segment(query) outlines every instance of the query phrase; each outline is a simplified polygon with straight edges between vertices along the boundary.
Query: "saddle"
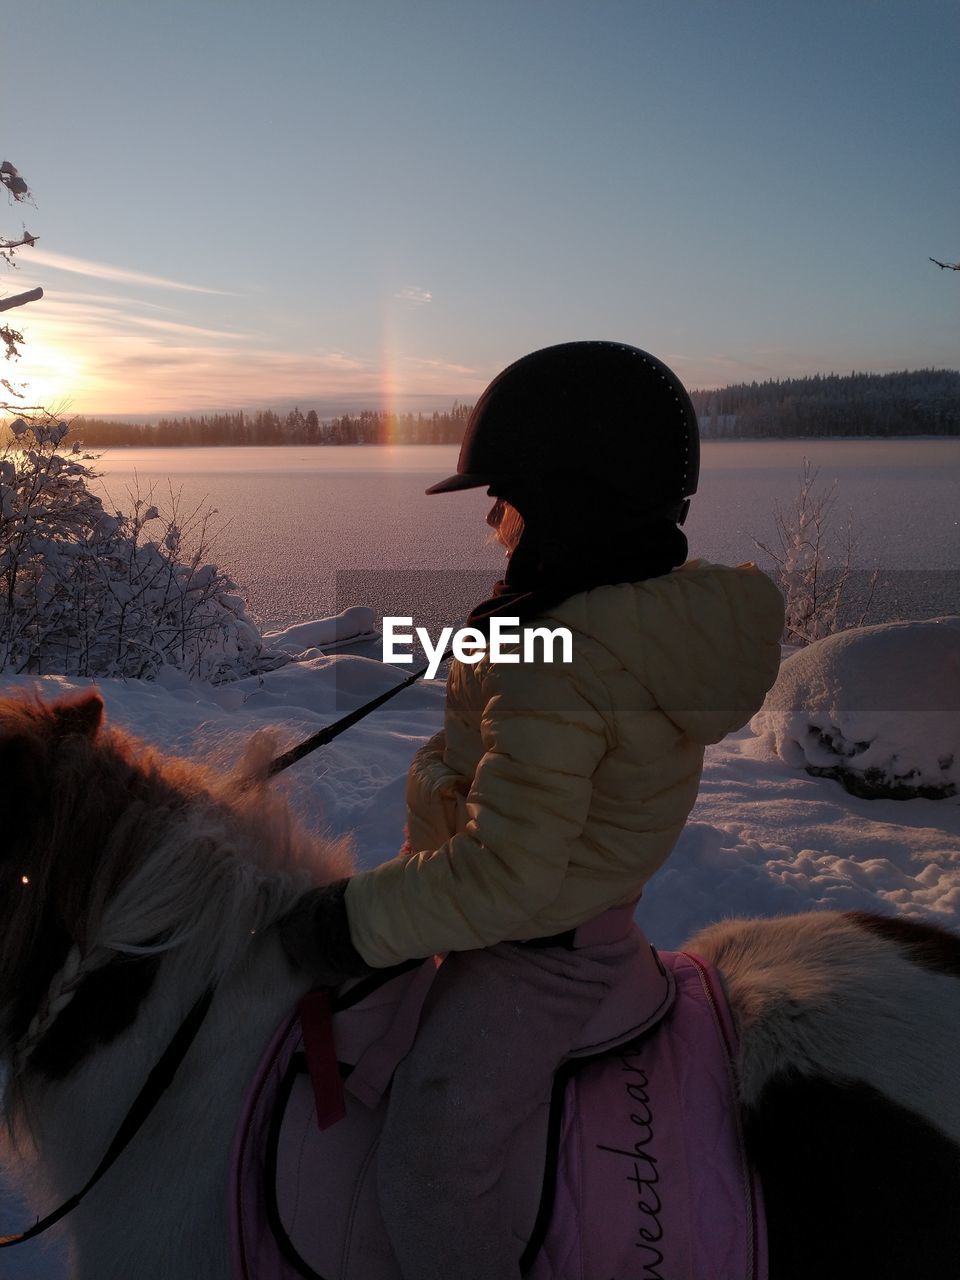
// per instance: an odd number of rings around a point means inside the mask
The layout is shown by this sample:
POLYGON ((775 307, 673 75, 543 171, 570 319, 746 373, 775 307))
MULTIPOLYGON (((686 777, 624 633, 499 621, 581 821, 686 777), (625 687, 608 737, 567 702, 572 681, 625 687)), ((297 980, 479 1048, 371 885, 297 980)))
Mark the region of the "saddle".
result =
MULTIPOLYGON (((766 1280, 766 1251, 760 1189, 744 1151, 736 1097, 734 1030, 718 978, 708 963, 686 953, 662 953, 639 946, 633 966, 598 1009, 579 1044, 557 1072, 551 1095, 514 1141, 501 1184, 516 1238, 525 1243, 519 1267, 528 1280, 766 1280)), ((374 1162, 394 1069, 410 1048, 438 957, 363 979, 331 1001, 326 992, 311 993, 277 1031, 250 1086, 236 1134, 231 1165, 232 1280, 400 1280, 377 1204, 374 1162)))

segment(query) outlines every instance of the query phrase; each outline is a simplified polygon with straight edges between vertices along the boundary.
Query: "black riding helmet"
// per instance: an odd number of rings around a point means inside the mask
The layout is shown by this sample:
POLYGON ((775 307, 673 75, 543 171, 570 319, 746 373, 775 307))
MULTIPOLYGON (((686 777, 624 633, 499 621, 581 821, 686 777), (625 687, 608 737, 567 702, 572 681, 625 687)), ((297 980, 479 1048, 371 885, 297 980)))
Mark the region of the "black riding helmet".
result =
POLYGON ((573 478, 591 488, 611 490, 626 497, 630 508, 683 523, 699 477, 699 436, 696 412, 680 380, 661 360, 638 348, 610 341, 582 341, 556 345, 533 352, 510 365, 491 382, 473 409, 463 439, 456 474, 426 489, 431 494, 488 486, 494 495, 506 497, 526 491, 533 482, 540 491, 551 488, 551 480, 568 483, 573 478))

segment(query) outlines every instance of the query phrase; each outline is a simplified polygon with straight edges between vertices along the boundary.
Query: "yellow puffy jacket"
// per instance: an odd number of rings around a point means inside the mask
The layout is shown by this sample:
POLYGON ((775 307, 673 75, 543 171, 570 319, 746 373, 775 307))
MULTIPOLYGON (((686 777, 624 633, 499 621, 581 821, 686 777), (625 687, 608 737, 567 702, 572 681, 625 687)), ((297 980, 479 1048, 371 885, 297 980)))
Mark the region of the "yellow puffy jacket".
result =
POLYGON ((380 967, 442 951, 471 949, 562 932, 635 897, 672 850, 697 797, 705 747, 744 725, 759 708, 778 671, 784 605, 775 584, 752 564, 730 567, 694 560, 663 576, 636 583, 596 587, 547 610, 536 625, 568 627, 574 640, 572 663, 452 663, 448 677, 444 729, 417 751, 409 772, 406 795, 411 853, 352 877, 345 901, 354 944, 369 964, 380 967))

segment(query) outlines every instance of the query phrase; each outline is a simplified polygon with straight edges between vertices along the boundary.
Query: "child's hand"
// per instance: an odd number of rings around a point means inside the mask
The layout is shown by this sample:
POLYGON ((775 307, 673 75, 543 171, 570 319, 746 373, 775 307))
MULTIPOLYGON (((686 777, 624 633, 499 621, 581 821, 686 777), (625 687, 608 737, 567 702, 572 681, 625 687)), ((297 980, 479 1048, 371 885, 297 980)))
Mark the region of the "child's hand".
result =
POLYGON ((311 974, 319 985, 334 987, 349 979, 365 976, 373 971, 353 945, 345 903, 345 892, 349 880, 343 879, 304 894, 290 913, 278 922, 279 939, 286 955, 292 965, 311 974))

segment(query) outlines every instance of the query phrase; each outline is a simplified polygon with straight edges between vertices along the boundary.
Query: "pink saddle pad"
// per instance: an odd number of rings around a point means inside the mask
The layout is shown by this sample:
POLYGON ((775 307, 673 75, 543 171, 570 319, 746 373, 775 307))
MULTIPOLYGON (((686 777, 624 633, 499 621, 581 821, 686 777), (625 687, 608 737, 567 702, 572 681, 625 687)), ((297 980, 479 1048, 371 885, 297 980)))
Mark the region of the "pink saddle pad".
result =
MULTIPOLYGON (((558 1071, 551 1097, 517 1141, 504 1177, 504 1203, 511 1206, 521 1268, 531 1280, 766 1280, 766 1253, 759 1187, 745 1155, 736 1104, 734 1033, 719 983, 707 964, 683 953, 668 953, 609 998, 591 1043, 558 1071)), ((325 1033, 293 1016, 276 1032, 249 1091, 234 1143, 231 1186, 233 1280, 400 1280, 377 1205, 374 1164, 393 1068, 406 1050, 431 975, 428 963, 392 975, 373 991, 361 984, 345 995, 329 1027, 340 1071, 323 1062, 325 1033)))

